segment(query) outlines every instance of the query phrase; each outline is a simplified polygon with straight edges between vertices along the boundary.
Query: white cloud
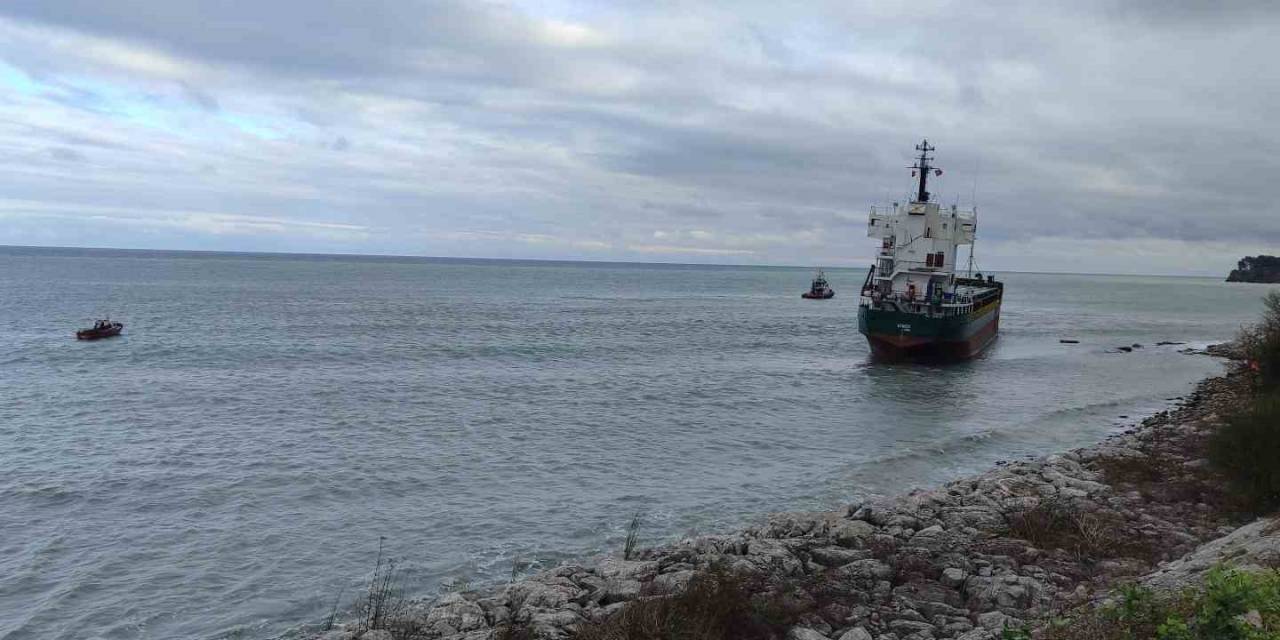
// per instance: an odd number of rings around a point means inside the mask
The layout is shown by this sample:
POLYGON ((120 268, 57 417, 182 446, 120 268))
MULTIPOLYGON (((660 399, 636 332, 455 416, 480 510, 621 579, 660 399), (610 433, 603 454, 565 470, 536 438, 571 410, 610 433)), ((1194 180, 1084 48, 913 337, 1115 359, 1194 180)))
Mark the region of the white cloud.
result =
MULTIPOLYGON (((1245 250, 1280 242, 1280 217, 1263 176, 1280 171, 1280 131, 1271 121, 1280 101, 1280 77, 1244 64, 1274 51, 1275 12, 1225 6, 1208 15, 1099 0, 1066 7, 938 2, 903 9, 875 3, 821 2, 801 8, 758 2, 712 5, 590 5, 582 3, 340 2, 207 3, 179 0, 127 7, 65 0, 11 0, 0 7, 0 96, 0 188, 14 200, 55 205, 66 220, 97 215, 142 230, 169 225, 173 245, 234 249, 255 235, 290 239, 290 247, 464 255, 633 259, 654 255, 768 263, 864 264, 872 250, 861 225, 868 204, 906 196, 910 147, 923 135, 934 139, 945 174, 934 186, 940 200, 966 202, 976 193, 982 213, 982 243, 993 268, 1043 268, 1051 256, 1086 255, 1116 271, 1225 272, 1245 250), (1170 252, 1169 256, 1114 249, 1112 243, 1170 252)), ((41 231, 41 242, 75 245, 99 241, 70 223, 41 231)), ((0 230, 0 244, 35 238, 25 227, 0 230)))

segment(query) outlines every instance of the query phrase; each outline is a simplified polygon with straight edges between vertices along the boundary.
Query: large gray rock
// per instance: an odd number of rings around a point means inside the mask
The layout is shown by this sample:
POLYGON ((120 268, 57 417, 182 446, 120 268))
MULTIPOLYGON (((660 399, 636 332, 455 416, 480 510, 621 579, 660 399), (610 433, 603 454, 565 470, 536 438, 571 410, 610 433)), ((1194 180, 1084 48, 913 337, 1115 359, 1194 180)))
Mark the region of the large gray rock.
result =
POLYGON ((695 575, 695 571, 691 570, 681 570, 659 575, 653 581, 654 586, 662 593, 677 593, 683 591, 691 581, 695 575))
POLYGON ((842 574, 851 578, 862 580, 886 580, 893 576, 894 572, 890 566, 879 560, 873 559, 862 559, 840 566, 837 570, 842 574))
POLYGON ((513 585, 509 591, 512 601, 523 607, 529 607, 545 609, 559 608, 584 594, 583 590, 564 579, 557 579, 564 581, 551 584, 537 579, 531 579, 513 585))
POLYGON ((838 640, 874 640, 873 636, 866 630, 862 627, 854 627, 840 636, 838 640))
POLYGON ((943 585, 954 588, 962 585, 967 577, 967 572, 961 568, 951 567, 943 570, 940 581, 943 585))
POLYGON ((1048 591, 1047 585, 1031 577, 1007 574, 1002 576, 972 576, 965 582, 964 593, 967 597, 966 606, 973 611, 986 611, 994 609, 1014 609, 1022 611, 1032 610, 1040 604, 1040 597, 1048 591))
POLYGON ((794 627, 787 633, 787 640, 830 640, 824 635, 814 630, 801 627, 794 627))
POLYGON ((964 507, 949 508, 942 512, 941 518, 948 529, 960 529, 966 527, 970 527, 985 531, 1002 531, 1006 525, 1006 518, 999 509, 993 506, 962 506, 964 507))
POLYGON ((450 593, 443 597, 428 613, 425 618, 425 625, 430 628, 446 625, 458 632, 473 631, 487 626, 487 620, 484 612, 478 604, 467 600, 459 593, 450 593))
POLYGON ((1183 558, 1171 562, 1144 580, 1145 584, 1158 590, 1179 591, 1187 587, 1202 584, 1205 575, 1210 569, 1219 564, 1249 570, 1257 570, 1280 567, 1280 518, 1262 518, 1236 530, 1227 535, 1204 544, 1183 558))
POLYGON ((862 520, 843 520, 832 525, 829 534, 830 538, 843 547, 859 549, 865 546, 865 541, 877 531, 874 525, 862 520))
POLYGON ((642 589, 642 584, 639 580, 623 579, 610 579, 606 584, 600 593, 601 597, 600 602, 604 604, 610 604, 618 602, 627 601, 637 598, 640 594, 642 589))
POLYGON ((990 611, 977 615, 976 621, 980 627, 989 631, 993 631, 998 633, 1006 627, 1015 627, 1020 621, 1000 611, 990 611))
POLYGON ((613 578, 645 581, 651 579, 659 573, 660 565, 659 561, 649 560, 642 561, 636 560, 626 560, 615 558, 609 558, 602 561, 596 570, 598 574, 606 578, 613 578))
POLYGON ((827 567, 838 567, 856 561, 870 558, 872 554, 869 550, 861 549, 848 549, 840 547, 821 547, 810 550, 811 556, 815 562, 827 567))
POLYGON ((804 565, 794 553, 791 546, 779 540, 765 539, 757 539, 749 542, 747 550, 747 558, 755 565, 763 569, 773 569, 781 571, 785 575, 797 575, 802 573, 804 565))

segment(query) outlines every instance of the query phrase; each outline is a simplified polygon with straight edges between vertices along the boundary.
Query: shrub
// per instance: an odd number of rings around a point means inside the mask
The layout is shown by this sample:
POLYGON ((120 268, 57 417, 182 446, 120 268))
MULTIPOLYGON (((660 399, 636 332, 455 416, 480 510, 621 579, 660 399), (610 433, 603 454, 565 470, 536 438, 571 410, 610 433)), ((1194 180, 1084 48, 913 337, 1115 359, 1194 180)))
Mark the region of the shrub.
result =
POLYGON ((1212 435, 1209 444, 1209 460, 1227 476, 1247 507, 1256 512, 1266 512, 1280 506, 1280 442, 1280 394, 1266 394, 1259 397, 1246 409, 1226 419, 1226 424, 1212 435))
POLYGON ((796 617, 795 612, 787 611, 785 595, 770 590, 763 578, 716 567, 696 575, 682 593, 663 597, 653 597, 632 601, 602 623, 586 626, 578 630, 574 640, 764 640, 782 637, 796 617))
POLYGON ((1150 543, 1129 533, 1124 519, 1116 514, 1105 512, 1086 512, 1066 499, 1044 499, 1032 507, 1013 512, 1007 516, 1011 535, 1025 540, 1042 549, 1063 549, 1088 560, 1126 556, 1150 559, 1155 552, 1150 543))
POLYGON ((1280 573, 1269 571, 1254 573, 1224 569, 1220 567, 1211 571, 1207 577, 1205 593, 1189 627, 1195 634, 1191 638, 1210 638, 1228 640, 1261 638, 1280 639, 1280 573), (1243 618, 1252 611, 1258 612, 1257 623, 1261 626, 1257 628, 1243 618))
POLYGON ((1274 387, 1280 384, 1280 291, 1271 291, 1263 299, 1264 309, 1261 321, 1254 327, 1242 331, 1239 338, 1240 347, 1245 357, 1256 365, 1260 380, 1265 385, 1274 387))
POLYGON ((1158 594, 1139 585, 1121 588, 1117 603, 1075 618, 1050 625, 1042 635, 1047 640, 1280 640, 1280 573, 1273 570, 1254 573, 1217 567, 1209 572, 1203 589, 1175 595, 1158 594))

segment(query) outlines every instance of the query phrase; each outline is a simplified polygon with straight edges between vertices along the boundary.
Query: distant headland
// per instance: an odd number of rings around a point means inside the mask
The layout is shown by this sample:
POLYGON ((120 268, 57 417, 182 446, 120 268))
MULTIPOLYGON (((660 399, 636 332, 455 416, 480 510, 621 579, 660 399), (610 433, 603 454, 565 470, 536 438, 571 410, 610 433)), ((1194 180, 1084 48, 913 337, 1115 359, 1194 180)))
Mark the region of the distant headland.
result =
POLYGON ((1245 257, 1238 262, 1236 269, 1231 271, 1226 280, 1228 282, 1276 283, 1280 283, 1280 257, 1265 255, 1250 257, 1245 257))

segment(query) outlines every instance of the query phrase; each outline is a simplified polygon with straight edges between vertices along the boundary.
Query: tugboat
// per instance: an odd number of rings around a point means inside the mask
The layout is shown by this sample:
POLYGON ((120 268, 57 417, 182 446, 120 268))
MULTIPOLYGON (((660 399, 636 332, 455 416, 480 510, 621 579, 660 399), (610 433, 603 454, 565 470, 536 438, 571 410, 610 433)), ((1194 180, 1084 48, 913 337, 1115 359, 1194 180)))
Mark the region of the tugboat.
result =
POLYGON ((834 290, 830 287, 821 270, 819 270, 816 276, 813 280, 809 291, 801 294, 801 297, 807 299, 829 299, 835 296, 834 290))
POLYGON ((103 319, 95 322, 93 328, 77 330, 76 335, 77 339, 82 340, 94 340, 116 336, 120 334, 124 325, 119 322, 103 319))
POLYGON ((914 148, 921 153, 911 168, 919 183, 915 197, 907 206, 871 207, 867 236, 881 238, 880 251, 862 286, 858 317, 859 331, 868 337, 873 356, 878 359, 966 359, 980 354, 997 336, 1003 284, 990 275, 972 274, 972 250, 976 229, 976 211, 942 207, 931 200, 926 183, 930 173, 940 177, 942 170, 931 165, 933 147, 925 140, 914 148), (956 275, 957 246, 970 244, 969 273, 963 277, 956 275))

